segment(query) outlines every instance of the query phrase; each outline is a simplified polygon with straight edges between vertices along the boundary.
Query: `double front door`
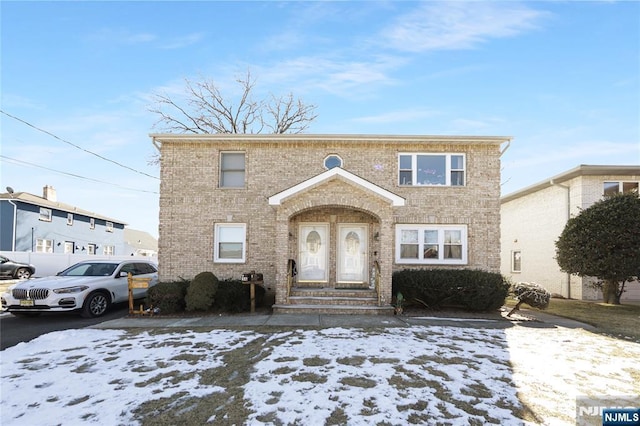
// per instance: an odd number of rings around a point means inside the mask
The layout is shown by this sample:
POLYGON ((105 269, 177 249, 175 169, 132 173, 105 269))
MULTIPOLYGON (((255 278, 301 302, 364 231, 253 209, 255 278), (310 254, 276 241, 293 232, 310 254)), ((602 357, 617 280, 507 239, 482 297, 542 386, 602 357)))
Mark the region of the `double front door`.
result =
POLYGON ((347 284, 359 284, 368 282, 368 236, 369 228, 368 224, 356 223, 335 224, 335 243, 331 238, 331 223, 302 223, 299 229, 299 250, 298 281, 322 283, 326 285, 334 284, 338 286, 347 284))

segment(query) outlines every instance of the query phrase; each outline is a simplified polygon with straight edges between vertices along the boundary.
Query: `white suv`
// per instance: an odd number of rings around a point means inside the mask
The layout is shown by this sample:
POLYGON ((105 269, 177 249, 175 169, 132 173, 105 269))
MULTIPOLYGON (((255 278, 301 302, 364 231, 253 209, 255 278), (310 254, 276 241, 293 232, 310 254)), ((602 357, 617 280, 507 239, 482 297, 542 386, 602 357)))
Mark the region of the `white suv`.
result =
MULTIPOLYGON (((2 308, 15 315, 38 315, 44 312, 58 312, 79 311, 84 318, 97 317, 103 315, 112 303, 124 302, 128 300, 128 272, 139 278, 151 278, 150 286, 157 284, 157 266, 153 262, 141 260, 115 261, 97 260, 77 263, 54 276, 24 281, 9 287, 6 293, 2 294, 1 298, 2 308)), ((147 289, 134 289, 134 298, 142 298, 146 296, 147 289)))

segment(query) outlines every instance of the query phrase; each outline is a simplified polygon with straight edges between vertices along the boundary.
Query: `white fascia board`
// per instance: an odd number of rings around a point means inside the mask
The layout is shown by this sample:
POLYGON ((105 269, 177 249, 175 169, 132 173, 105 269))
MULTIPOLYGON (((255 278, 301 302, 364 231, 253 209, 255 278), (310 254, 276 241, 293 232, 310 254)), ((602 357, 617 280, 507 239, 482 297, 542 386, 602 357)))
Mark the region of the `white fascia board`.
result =
POLYGON ((405 199, 360 177, 341 168, 335 167, 274 195, 269 198, 269 205, 280 205, 286 199, 326 181, 338 176, 352 183, 370 191, 390 201, 393 206, 405 206, 405 199))

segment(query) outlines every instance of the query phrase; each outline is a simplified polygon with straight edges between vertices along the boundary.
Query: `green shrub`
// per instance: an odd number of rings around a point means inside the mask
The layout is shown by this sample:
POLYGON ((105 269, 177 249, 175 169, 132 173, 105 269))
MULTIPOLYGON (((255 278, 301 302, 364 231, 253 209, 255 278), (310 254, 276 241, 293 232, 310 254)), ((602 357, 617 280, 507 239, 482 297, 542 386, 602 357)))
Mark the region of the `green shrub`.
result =
POLYGON ((188 287, 185 299, 186 307, 186 311, 205 311, 210 310, 213 306, 218 286, 218 278, 211 272, 202 272, 195 276, 188 287))
POLYGON ((510 286, 508 282, 501 274, 477 270, 463 269, 456 270, 442 269, 407 269, 393 273, 392 284, 393 294, 402 293, 407 303, 420 302, 430 308, 459 307, 471 311, 494 311, 503 305, 510 286))
POLYGON ((190 283, 186 280, 171 282, 162 282, 148 289, 146 300, 146 305, 151 306, 160 310, 160 314, 171 314, 183 312, 185 308, 185 296, 190 283))
MULTIPOLYGON (((232 313, 245 312, 250 311, 250 285, 244 284, 239 280, 227 279, 219 282, 216 297, 214 304, 214 309, 232 313)), ((264 301, 265 290, 262 286, 256 285, 255 289, 256 307, 261 306, 264 301)))

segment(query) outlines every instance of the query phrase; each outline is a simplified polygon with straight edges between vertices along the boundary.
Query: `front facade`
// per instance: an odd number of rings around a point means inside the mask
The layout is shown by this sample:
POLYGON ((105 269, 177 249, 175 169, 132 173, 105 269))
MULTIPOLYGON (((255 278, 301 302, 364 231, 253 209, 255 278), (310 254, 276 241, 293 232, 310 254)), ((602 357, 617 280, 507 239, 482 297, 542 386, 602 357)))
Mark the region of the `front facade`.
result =
POLYGON ((11 192, 0 194, 0 251, 10 252, 73 253, 104 255, 125 255, 125 247, 123 234, 125 223, 57 201, 56 190, 50 186, 44 186, 42 197, 24 192, 11 192))
POLYGON ((506 137, 311 135, 183 135, 158 134, 151 135, 161 154, 161 175, 159 249, 160 282, 191 277, 203 271, 210 271, 220 278, 240 278, 243 273, 254 271, 263 275, 265 289, 274 293, 276 310, 311 305, 328 296, 333 304, 346 303, 359 291, 370 294, 374 307, 388 307, 392 300, 391 281, 393 271, 409 268, 470 268, 498 272, 500 267, 499 231, 500 157, 502 145, 511 139, 506 137))
MULTIPOLYGON (((555 260, 555 243, 564 229, 568 219, 579 214, 581 210, 587 208, 607 195, 619 192, 637 192, 640 184, 640 166, 621 166, 581 165, 573 169, 544 181, 507 195, 501 199, 501 273, 515 281, 535 282, 545 287, 548 291, 568 298, 590 300, 601 299, 601 293, 589 285, 593 279, 563 273, 555 260)), ((640 300, 640 286, 637 282, 626 285, 622 300, 640 300)))

